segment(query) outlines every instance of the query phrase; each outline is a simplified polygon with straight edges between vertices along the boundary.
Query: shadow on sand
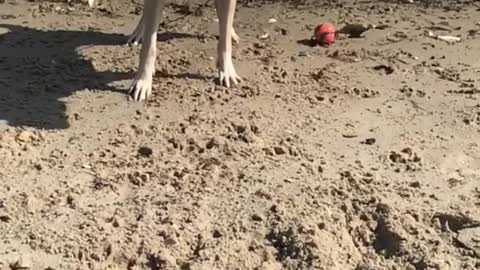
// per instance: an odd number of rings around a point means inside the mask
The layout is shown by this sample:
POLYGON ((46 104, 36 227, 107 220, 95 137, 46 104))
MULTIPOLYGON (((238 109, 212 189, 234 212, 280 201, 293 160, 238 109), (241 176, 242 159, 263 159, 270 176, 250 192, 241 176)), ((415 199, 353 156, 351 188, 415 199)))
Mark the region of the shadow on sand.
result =
MULTIPOLYGON (((0 24, 0 126, 7 124, 12 127, 25 126, 46 129, 66 129, 69 125, 65 112, 66 108, 62 98, 70 96, 73 92, 85 89, 100 89, 126 93, 126 89, 115 89, 108 85, 114 81, 133 78, 133 73, 103 72, 96 71, 91 62, 85 59, 77 50, 83 46, 114 45, 123 45, 127 39, 124 35, 87 31, 56 30, 48 31, 39 30, 16 25, 0 24)), ((190 37, 189 35, 172 33, 159 34, 158 41, 190 37)))

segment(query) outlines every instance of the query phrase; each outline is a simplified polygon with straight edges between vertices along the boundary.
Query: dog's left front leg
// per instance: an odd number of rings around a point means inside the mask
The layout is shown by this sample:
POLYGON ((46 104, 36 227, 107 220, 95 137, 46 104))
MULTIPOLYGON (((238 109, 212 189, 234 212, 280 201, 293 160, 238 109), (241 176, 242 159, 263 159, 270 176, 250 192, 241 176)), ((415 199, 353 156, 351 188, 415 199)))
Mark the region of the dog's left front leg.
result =
POLYGON ((232 84, 235 85, 239 83, 241 79, 237 74, 232 61, 232 47, 233 23, 236 4, 236 0, 215 0, 216 7, 219 20, 219 30, 220 32, 217 50, 217 66, 219 74, 220 83, 228 87, 232 84))
POLYGON ((140 62, 136 77, 130 89, 130 94, 133 94, 133 98, 137 101, 145 100, 151 95, 153 79, 153 77, 155 70, 156 50, 157 30, 160 20, 163 8, 164 8, 164 0, 145 0, 144 11, 144 39, 142 45, 140 56, 140 62))

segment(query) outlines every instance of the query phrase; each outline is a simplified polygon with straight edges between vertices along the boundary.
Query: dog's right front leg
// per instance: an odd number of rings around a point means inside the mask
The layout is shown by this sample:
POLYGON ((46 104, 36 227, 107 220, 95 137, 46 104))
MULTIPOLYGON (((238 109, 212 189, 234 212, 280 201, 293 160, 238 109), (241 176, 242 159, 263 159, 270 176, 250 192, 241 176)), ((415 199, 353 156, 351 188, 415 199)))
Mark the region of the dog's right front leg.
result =
POLYGON ((139 67, 134 81, 129 91, 133 96, 136 101, 141 101, 147 99, 151 95, 153 78, 155 70, 156 50, 157 28, 159 24, 163 8, 164 8, 164 0, 145 0, 144 11, 144 38, 141 49, 139 67))

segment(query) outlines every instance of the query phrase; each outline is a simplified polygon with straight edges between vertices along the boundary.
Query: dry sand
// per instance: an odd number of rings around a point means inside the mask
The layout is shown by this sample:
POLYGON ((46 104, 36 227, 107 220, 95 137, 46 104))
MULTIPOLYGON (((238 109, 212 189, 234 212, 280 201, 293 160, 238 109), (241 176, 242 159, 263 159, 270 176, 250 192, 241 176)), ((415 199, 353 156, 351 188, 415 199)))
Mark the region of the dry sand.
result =
POLYGON ((135 103, 125 95, 138 62, 139 47, 123 46, 141 11, 141 1, 105 0, 94 10, 79 2, 31 0, 0 0, 0 270, 37 269, 150 269, 211 269, 439 270, 480 269, 480 3, 476 1, 320 1, 240 1, 235 26, 242 42, 234 46, 235 64, 244 81, 238 88, 227 89, 216 84, 215 53, 217 26, 212 2, 170 0, 160 32, 153 99, 145 103, 135 103), (340 28, 346 22, 375 24, 383 27, 369 30, 360 38, 340 37, 330 48, 307 46, 304 40, 310 38, 315 26, 327 20, 340 28), (453 44, 430 37, 428 33, 461 37, 461 42, 453 44), (268 32, 268 39, 258 38, 268 32))

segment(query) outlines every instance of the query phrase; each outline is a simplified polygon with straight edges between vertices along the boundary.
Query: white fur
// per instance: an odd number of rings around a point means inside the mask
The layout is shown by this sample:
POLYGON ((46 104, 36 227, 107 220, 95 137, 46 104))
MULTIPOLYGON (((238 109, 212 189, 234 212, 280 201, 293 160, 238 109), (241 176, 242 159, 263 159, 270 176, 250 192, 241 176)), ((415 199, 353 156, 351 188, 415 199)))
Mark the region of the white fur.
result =
MULTIPOLYGON (((144 24, 144 14, 142 13, 141 17, 137 25, 133 31, 130 35, 128 40, 127 43, 131 45, 136 46, 140 44, 143 38, 144 24)), ((240 38, 236 33, 233 27, 232 30, 232 39, 235 43, 239 43, 240 42, 240 38)), ((92 1, 96 1, 94 0, 89 0, 92 1)))
POLYGON ((94 7, 95 6, 97 1, 95 0, 88 0, 88 3, 90 7, 94 7))

